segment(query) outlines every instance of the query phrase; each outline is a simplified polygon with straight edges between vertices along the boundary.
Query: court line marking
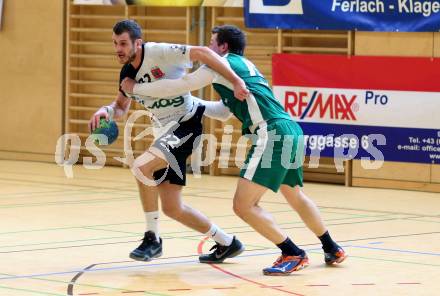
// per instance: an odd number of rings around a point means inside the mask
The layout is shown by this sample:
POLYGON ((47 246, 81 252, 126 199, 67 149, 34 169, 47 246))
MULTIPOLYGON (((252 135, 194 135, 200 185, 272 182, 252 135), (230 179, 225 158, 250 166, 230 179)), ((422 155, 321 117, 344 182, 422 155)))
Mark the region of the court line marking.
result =
POLYGON ((365 246, 350 245, 350 247, 355 248, 370 249, 375 250, 379 250, 393 252, 397 252, 413 254, 422 255, 436 256, 440 256, 440 253, 427 252, 423 252, 407 250, 399 249, 381 248, 365 246))
POLYGON ((10 287, 2 285, 0 285, 0 289, 12 290, 17 291, 26 292, 36 294, 54 296, 65 296, 65 294, 61 294, 48 292, 40 291, 29 289, 18 288, 10 287))
MULTIPOLYGON (((155 264, 145 264, 133 266, 125 266, 113 268, 101 268, 93 270, 87 272, 92 272, 113 270, 133 268, 141 268, 147 266, 154 266, 176 264, 183 264, 188 263, 199 262, 196 260, 188 260, 190 261, 171 262, 167 262, 155 264)), ((84 269, 80 270, 61 272, 49 273, 43 274, 39 274, 16 276, 11 276, 0 278, 0 279, 9 279, 28 278, 32 278, 36 279, 36 277, 56 275, 74 273, 84 273, 84 269)), ((243 255, 237 258, 245 257, 262 256, 275 254, 279 254, 279 250, 272 252, 267 252, 256 254, 249 254, 243 255)), ((372 260, 385 261, 380 258, 370 258, 366 257, 354 256, 350 255, 350 257, 355 258, 360 258, 365 259, 372 260)), ((121 261, 117 262, 112 262, 98 263, 103 265, 108 264, 123 263, 132 262, 134 261, 121 261)), ((384 260, 397 263, 407 263, 421 265, 417 262, 405 262, 393 260, 384 260)), ((320 248, 315 248, 313 249, 306 249, 308 252, 321 254, 321 252, 313 252, 313 250, 320 250, 320 248)), ((161 258, 156 260, 164 260, 168 259, 183 258, 181 257, 175 257, 173 258, 161 258)), ((77 286, 91 286, 93 285, 79 284, 77 286)), ((54 281, 47 279, 41 279, 39 280, 54 281)), ((112 289, 108 287, 101 287, 103 288, 112 289)), ((268 248, 263 249, 268 251, 268 248)), ((343 247, 349 247, 348 245, 343 247)), ((192 256, 186 256, 189 257, 194 257, 192 256)), ((406 234, 402 236, 407 236, 406 234)), ((358 240, 363 240, 362 238, 358 240)))
MULTIPOLYGON (((257 285, 261 288, 268 288, 286 293, 288 294, 300 296, 305 296, 302 294, 275 287, 256 281, 250 279, 246 277, 233 273, 229 271, 224 268, 220 267, 216 264, 207 264, 211 267, 231 276, 250 283, 257 285)), ((199 255, 202 254, 202 251, 204 243, 210 238, 208 237, 204 237, 200 242, 197 247, 197 252, 199 255)))
POLYGON ((96 266, 96 264, 92 264, 83 269, 83 271, 75 275, 71 280, 67 288, 67 294, 69 295, 73 295, 73 287, 78 278, 86 271, 96 266))
MULTIPOLYGON (((435 264, 423 263, 411 261, 407 261, 391 259, 387 259, 370 257, 358 256, 350 254, 349 257, 352 258, 364 259, 374 261, 385 262, 383 261, 394 263, 401 263, 406 264, 419 265, 435 267, 440 267, 440 264, 435 264)), ((321 254, 321 252, 312 251, 308 251, 308 252, 317 254, 321 254)), ((350 246, 345 246, 346 248, 350 248, 350 246)))
MULTIPOLYGON (((103 224, 97 224, 74 226, 59 227, 45 228, 31 229, 15 231, 1 232, 0 231, 0 235, 13 234, 34 232, 45 231, 52 231, 74 229, 80 229, 86 227, 100 227, 115 226, 119 226, 133 224, 144 224, 145 222, 143 219, 142 221, 132 222, 113 223, 103 224)), ((236 217, 236 214, 230 214, 226 215, 210 215, 210 218, 225 218, 236 217)), ((270 211, 272 214, 293 212, 289 209, 287 210, 270 211)), ((163 222, 174 222, 174 220, 170 218, 161 218, 160 221, 163 222)), ((359 216, 359 215, 347 213, 329 212, 336 214, 354 216, 359 216)), ((365 217, 377 217, 388 216, 388 214, 383 214, 379 215, 365 215, 365 217)), ((297 219, 296 223, 300 223, 302 221, 297 219)), ((190 232, 193 230, 183 231, 185 232, 190 232)), ((181 233, 182 231, 178 231, 177 233, 181 233)), ((111 229, 106 231, 112 231, 111 229)), ((173 233, 172 231, 167 233, 173 233)))
MULTIPOLYGON (((344 210, 348 210, 365 212, 388 213, 392 214, 413 215, 419 217, 440 217, 440 215, 423 215, 415 213, 406 213, 402 212, 384 211, 376 210, 360 209, 354 208, 334 207, 318 206, 320 208, 324 208, 344 210)), ((69 186, 89 188, 95 188, 107 190, 111 189, 118 190, 118 188, 99 187, 95 186, 86 185, 68 184, 63 183, 59 184, 37 181, 26 180, 26 182, 37 184, 42 184, 40 183, 58 186, 69 186)), ((232 200, 231 198, 224 198, 220 197, 206 196, 195 194, 191 197, 203 197, 219 199, 223 199, 232 200)), ((286 204, 286 203, 273 202, 267 201, 260 201, 263 203, 286 204)), ((0 178, 0 179, 11 180, 18 180, 14 179, 10 179, 0 178)), ((24 182, 23 180, 19 180, 17 181, 24 182)), ((135 189, 133 192, 137 192, 135 189)), ((434 195, 433 198, 437 198, 434 195)))
MULTIPOLYGON (((85 287, 98 288, 110 290, 119 291, 126 291, 127 289, 118 288, 100 285, 87 284, 81 283, 76 283, 77 286, 85 287)), ((32 278, 32 280, 36 280, 48 282, 59 283, 66 284, 70 284, 73 282, 69 281, 57 280, 53 279, 41 278, 34 277, 36 278, 32 278)), ((166 296, 170 296, 171 295, 163 294, 159 294, 151 293, 152 292, 148 293, 152 295, 166 296)), ((116 263, 133 262, 132 259, 131 261, 118 262, 114 262, 116 263)), ((4 275, 12 276, 13 275, 7 274, 1 274, 4 275)), ((99 263, 102 264, 107 264, 105 263, 99 263)))
MULTIPOLYGON (((119 290, 125 290, 123 289, 114 288, 101 286, 86 284, 80 284, 76 283, 76 285, 81 286, 97 287, 106 289, 119 290)), ((120 261, 118 262, 107 262, 95 264, 96 265, 103 265, 110 264, 121 263, 134 262, 132 261, 120 261)), ((42 279, 34 278, 32 279, 36 279, 44 281, 58 282, 63 283, 68 283, 64 281, 63 281, 48 279, 42 279)), ((158 260, 180 258, 180 257, 171 257, 166 258, 161 258, 155 260, 158 260)), ((379 259, 369 258, 365 258, 361 257, 359 258, 374 260, 382 261, 382 259, 378 258, 379 259)), ((314 249, 307 249, 308 252, 314 253, 318 253, 319 252, 314 252, 311 250, 318 250, 318 248, 314 249)), ((265 254, 257 254, 253 255, 253 254, 250 256, 258 256, 267 255, 265 254)), ((420 283, 396 283, 399 284, 422 284, 420 283)), ((160 294, 148 293, 154 295, 158 295, 160 294)), ((349 256, 355 258, 358 256, 349 256)), ((280 252, 278 251, 277 252, 273 252, 277 254, 280 252)), ((343 246, 346 247, 350 247, 348 246, 343 246)), ((250 255, 246 255, 244 256, 249 256, 250 255)), ((319 254, 321 253, 320 251, 319 254)), ((413 263, 416 264, 418 263, 413 263)))
MULTIPOLYGON (((30 249, 20 250, 4 251, 0 251, 0 254, 11 253, 28 252, 37 251, 41 251, 53 249, 62 249, 71 248, 88 247, 109 244, 119 244, 135 242, 137 241, 126 241, 106 243, 89 244, 85 245, 68 246, 52 247, 48 248, 30 249)), ((331 226, 346 225, 368 223, 379 222, 393 220, 397 220, 400 218, 392 218, 388 219, 382 219, 367 221, 355 222, 351 222, 327 224, 327 226, 331 226)), ((421 235, 432 234, 436 234, 440 233, 440 232, 429 232, 425 233, 421 233, 404 235, 406 236, 421 235)), ((305 228, 305 226, 294 226, 292 227, 280 227, 285 230, 305 228)), ((200 237, 200 234, 193 235, 189 235, 178 237, 183 239, 188 238, 196 238, 200 237)), ((370 239, 375 239, 395 237, 400 237, 403 235, 397 235, 393 236, 385 236, 369 238, 370 239)), ((250 233, 255 231, 251 229, 249 230, 239 231, 235 231, 234 234, 245 233, 250 233)), ((355 239, 351 240, 340 240, 340 242, 345 242, 356 241, 359 239, 355 239)), ((171 238, 176 238, 175 236, 171 238)))
MULTIPOLYGON (((109 237, 93 238, 76 240, 64 241, 45 242, 24 244, 12 245, 0 245, 0 249, 3 248, 21 247, 28 246, 32 246, 50 244, 63 244, 68 243, 89 241, 104 240, 123 238, 135 237, 139 237, 139 232, 130 231, 123 231, 108 229, 101 229, 94 227, 84 226, 79 229, 84 229, 101 231, 131 234, 131 235, 109 237)), ((336 221, 354 219, 371 218, 375 218, 369 215, 365 216, 360 215, 356 217, 351 216, 349 217, 328 219, 325 221, 336 221)), ((199 237, 201 235, 192 230, 187 231, 165 232, 162 233, 164 238, 170 238, 166 235, 176 234, 187 233, 194 233, 194 237, 199 237)), ((250 230, 250 225, 241 225, 243 226, 226 227, 223 229, 227 230, 249 228, 250 230)), ((278 223, 278 225, 282 225, 303 224, 303 221, 296 221, 292 222, 278 223)), ((305 224, 298 228, 306 228, 305 224)), ((381 217, 384 215, 380 215, 376 217, 381 217)), ((26 251, 32 251, 30 250, 23 250, 26 251)), ((11 252, 17 252, 16 250, 11 252)), ((368 222, 367 220, 363 222, 368 222)), ((128 222, 124 224, 129 224, 128 222)), ((128 242, 133 242, 132 240, 128 242)), ((40 248, 36 250, 41 250, 40 248)))

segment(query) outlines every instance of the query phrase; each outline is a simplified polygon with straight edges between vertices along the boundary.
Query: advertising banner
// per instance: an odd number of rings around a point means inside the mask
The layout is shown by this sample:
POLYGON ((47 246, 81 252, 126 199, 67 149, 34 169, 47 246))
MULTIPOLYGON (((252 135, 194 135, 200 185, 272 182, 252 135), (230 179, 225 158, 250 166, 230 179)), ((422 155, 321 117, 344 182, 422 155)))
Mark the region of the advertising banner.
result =
POLYGON ((285 109, 303 128, 306 139, 308 155, 318 155, 332 157, 341 152, 345 158, 380 157, 387 161, 430 163, 440 163, 440 83, 440 59, 395 57, 367 57, 357 56, 351 57, 335 55, 309 55, 277 54, 273 57, 273 81, 274 93, 285 109))
POLYGON ((438 32, 440 28, 440 0, 323 0, 319 1, 313 0, 244 0, 246 26, 252 28, 308 29, 337 30, 382 31, 405 31, 409 32, 421 31, 438 32))

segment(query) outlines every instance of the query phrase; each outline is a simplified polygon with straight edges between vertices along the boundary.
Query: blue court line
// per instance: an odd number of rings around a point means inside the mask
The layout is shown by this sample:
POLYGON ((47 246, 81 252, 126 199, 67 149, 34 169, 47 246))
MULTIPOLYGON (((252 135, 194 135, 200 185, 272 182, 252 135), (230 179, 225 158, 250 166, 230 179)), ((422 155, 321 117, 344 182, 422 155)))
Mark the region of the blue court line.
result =
POLYGON ((126 266, 114 267, 102 268, 98 268, 91 270, 83 270, 85 269, 67 271, 61 272, 57 272, 37 274, 23 275, 3 277, 0 277, 0 280, 18 279, 22 279, 38 277, 42 277, 60 275, 71 274, 75 274, 80 272, 87 273, 99 271, 107 271, 116 270, 129 269, 141 267, 158 266, 176 264, 180 264, 197 263, 200 261, 196 260, 185 260, 187 261, 170 262, 151 264, 146 264, 126 266))
MULTIPOLYGON (((52 276, 69 274, 73 274, 81 272, 86 273, 101 271, 108 271, 139 268, 146 267, 183 264, 196 263, 200 262, 197 260, 186 260, 184 261, 177 261, 171 262, 155 263, 136 265, 128 265, 116 267, 100 268, 96 268, 92 270, 86 270, 82 269, 60 272, 56 272, 37 274, 23 275, 0 277, 0 280, 19 279, 52 276)), ((418 252, 407 250, 390 249, 369 247, 365 246, 346 245, 340 247, 347 248, 363 248, 368 249, 389 251, 396 252, 409 253, 423 255, 440 256, 440 253, 418 252)), ((280 251, 277 249, 272 249, 275 251, 266 252, 262 253, 241 255, 237 259, 248 257, 263 256, 267 255, 280 254, 280 251)), ((312 251, 321 250, 320 246, 319 248, 308 248, 303 250, 312 251)))
MULTIPOLYGON (((184 261, 177 261, 172 262, 156 263, 132 265, 128 265, 116 267, 101 268, 97 268, 86 270, 82 269, 60 272, 56 272, 37 274, 23 275, 0 277, 0 280, 19 279, 32 278, 37 277, 41 277, 70 274, 82 272, 87 273, 99 271, 108 271, 126 269, 138 268, 143 267, 158 266, 178 264, 199 263, 199 260, 186 260, 184 261)), ((248 257, 269 255, 276 254, 280 254, 280 252, 277 248, 276 251, 254 254, 250 254, 242 255, 236 258, 248 257)), ((315 248, 311 249, 304 249, 307 251, 317 250, 321 250, 321 248, 315 248)), ((193 256, 198 256, 197 254, 193 256)))
POLYGON ((348 247, 355 248, 361 248, 366 249, 379 250, 393 252, 408 253, 412 254, 425 255, 436 256, 440 256, 440 253, 426 252, 421 252, 408 250, 398 249, 380 248, 375 247, 361 246, 351 245, 348 247))

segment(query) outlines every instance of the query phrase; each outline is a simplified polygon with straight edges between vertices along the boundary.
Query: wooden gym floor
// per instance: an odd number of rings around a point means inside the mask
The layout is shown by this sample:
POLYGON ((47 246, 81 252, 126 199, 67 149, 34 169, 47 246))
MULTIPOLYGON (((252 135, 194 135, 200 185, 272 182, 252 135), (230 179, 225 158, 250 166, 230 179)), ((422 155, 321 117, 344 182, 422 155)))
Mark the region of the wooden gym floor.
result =
POLYGON ((412 295, 439 295, 440 281, 440 194, 405 191, 356 188, 318 184, 306 184, 305 190, 318 204, 331 234, 347 251, 349 257, 341 266, 328 267, 324 265, 319 242, 285 203, 281 195, 267 193, 260 204, 273 213, 277 221, 296 243, 307 250, 312 264, 306 269, 286 277, 266 277, 260 271, 275 260, 279 252, 273 245, 255 233, 232 212, 232 198, 236 182, 236 177, 215 177, 203 175, 202 179, 189 178, 183 195, 186 202, 205 213, 215 222, 228 231, 236 234, 246 246, 246 252, 222 265, 209 265, 197 263, 197 253, 201 250, 208 251, 213 242, 162 215, 160 221, 161 234, 164 240, 164 256, 151 262, 138 262, 128 259, 128 253, 138 244, 144 229, 144 221, 134 179, 127 168, 107 168, 100 170, 87 170, 80 166, 73 167, 74 179, 65 178, 63 169, 53 164, 26 162, 0 161, 0 295, 120 295, 153 295, 160 296, 183 295, 412 295))

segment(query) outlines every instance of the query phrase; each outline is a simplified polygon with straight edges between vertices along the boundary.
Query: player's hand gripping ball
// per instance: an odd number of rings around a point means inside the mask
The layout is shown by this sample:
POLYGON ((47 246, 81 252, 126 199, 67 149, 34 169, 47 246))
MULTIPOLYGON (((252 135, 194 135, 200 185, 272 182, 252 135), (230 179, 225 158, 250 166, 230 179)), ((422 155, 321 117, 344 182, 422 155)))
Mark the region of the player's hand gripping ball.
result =
POLYGON ((108 121, 107 122, 105 118, 101 118, 99 123, 100 127, 95 129, 92 133, 92 136, 94 136, 94 142, 99 145, 103 145, 102 139, 103 138, 98 135, 104 135, 106 136, 108 141, 108 145, 112 144, 117 138, 119 133, 117 125, 114 121, 110 120, 108 121))

